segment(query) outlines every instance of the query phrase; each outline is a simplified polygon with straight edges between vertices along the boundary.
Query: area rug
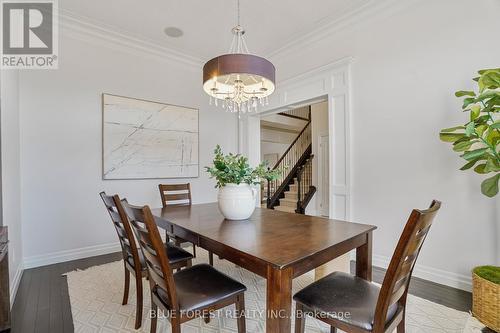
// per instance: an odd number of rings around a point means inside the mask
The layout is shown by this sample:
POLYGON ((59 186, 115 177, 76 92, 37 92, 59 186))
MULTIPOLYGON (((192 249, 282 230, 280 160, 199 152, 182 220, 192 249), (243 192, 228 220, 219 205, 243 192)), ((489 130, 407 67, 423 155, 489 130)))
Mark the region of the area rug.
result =
MULTIPOLYGON (((129 305, 121 306, 123 291, 123 265, 121 261, 93 267, 82 271, 75 271, 67 273, 70 300, 75 332, 149 332, 150 327, 149 310, 150 298, 148 288, 148 283, 144 283, 144 316, 142 327, 138 330, 134 330, 135 316, 135 286, 131 277, 129 305)), ((407 313, 407 333, 432 333, 436 332, 462 333, 469 317, 468 313, 459 311, 410 295, 408 300, 407 313)), ((248 333, 258 333, 265 332, 265 319, 258 315, 265 309, 266 287, 266 280, 227 261, 215 259, 215 267, 219 270, 234 278, 247 286, 248 290, 245 295, 246 309, 251 313, 256 315, 246 319, 248 333)), ((209 333, 222 332, 226 333, 237 332, 236 320, 222 312, 207 324, 199 318, 182 324, 182 333, 209 333)), ((329 332, 329 328, 320 321, 308 318, 306 322, 306 333, 329 332)), ((294 293, 313 282, 313 273, 308 273, 294 280, 293 285, 294 293)), ((157 332, 171 332, 168 320, 161 318, 158 322, 157 332)), ((196 262, 207 262, 207 255, 200 249, 196 262)))

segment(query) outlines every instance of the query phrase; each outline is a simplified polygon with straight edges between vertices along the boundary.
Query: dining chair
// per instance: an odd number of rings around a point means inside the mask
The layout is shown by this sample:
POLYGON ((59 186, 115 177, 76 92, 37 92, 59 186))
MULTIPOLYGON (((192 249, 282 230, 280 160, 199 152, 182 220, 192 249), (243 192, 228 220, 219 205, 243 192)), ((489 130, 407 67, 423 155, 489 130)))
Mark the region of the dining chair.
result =
MULTIPOLYGON (((191 191, 190 183, 183 184, 159 184, 159 188, 162 204, 164 208, 168 206, 183 206, 192 204, 191 191)), ((181 246, 183 242, 184 243, 191 243, 193 248, 193 254, 196 258, 196 245, 178 236, 171 234, 167 231, 167 238, 171 238, 175 242, 177 246, 181 246)), ((209 262, 213 267, 213 253, 209 251, 209 262)))
MULTIPOLYGON (((118 195, 110 196, 101 191, 100 196, 104 203, 118 235, 122 251, 124 265, 125 279, 124 292, 122 306, 128 303, 130 280, 130 273, 134 274, 136 282, 136 291, 137 295, 135 328, 138 329, 142 324, 143 299, 142 278, 147 277, 147 269, 144 257, 137 247, 133 232, 118 195)), ((191 266, 193 257, 191 253, 187 252, 171 243, 167 243, 163 244, 168 252, 170 264, 173 268, 178 269, 191 266)))
POLYGON ((146 260, 151 290, 151 333, 156 332, 158 312, 158 308, 164 311, 171 323, 173 333, 181 333, 181 324, 197 317, 204 317, 206 322, 210 316, 210 312, 235 304, 236 309, 238 333, 244 333, 246 329, 244 314, 245 309, 244 298, 245 286, 207 264, 198 264, 174 273, 165 253, 162 249, 162 241, 149 206, 137 207, 124 202, 123 205, 139 242, 141 250, 146 260))
POLYGON ((432 224, 433 220, 441 205, 439 201, 434 200, 427 210, 413 210, 405 226, 389 265, 381 287, 364 279, 340 272, 335 272, 321 279, 298 292, 293 298, 296 302, 295 323, 295 333, 304 333, 306 317, 309 315, 323 321, 331 326, 331 333, 337 332, 337 328, 348 333, 374 333, 391 332, 396 328, 398 333, 405 333, 405 314, 408 289, 414 266, 424 241, 432 224))

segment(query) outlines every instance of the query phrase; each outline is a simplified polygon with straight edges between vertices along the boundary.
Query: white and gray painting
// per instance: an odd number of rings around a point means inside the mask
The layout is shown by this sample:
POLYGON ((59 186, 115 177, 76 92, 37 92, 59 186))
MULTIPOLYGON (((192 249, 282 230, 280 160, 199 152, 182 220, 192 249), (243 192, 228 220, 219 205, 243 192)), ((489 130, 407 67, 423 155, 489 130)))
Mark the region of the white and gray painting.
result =
POLYGON ((199 168, 198 153, 198 110, 194 109, 111 95, 103 94, 103 179, 173 178, 178 177, 197 177, 199 168))

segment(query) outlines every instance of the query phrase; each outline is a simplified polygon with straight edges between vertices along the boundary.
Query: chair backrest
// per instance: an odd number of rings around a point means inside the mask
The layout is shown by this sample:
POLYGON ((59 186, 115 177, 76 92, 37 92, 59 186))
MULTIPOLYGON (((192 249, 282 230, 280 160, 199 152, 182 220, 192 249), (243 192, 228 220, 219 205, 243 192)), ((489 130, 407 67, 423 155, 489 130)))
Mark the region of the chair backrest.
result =
POLYGON ((429 209, 425 210, 420 210, 414 209, 411 214, 402 233, 386 273, 380 292, 376 308, 373 332, 384 332, 387 314, 389 307, 397 303, 401 309, 405 307, 408 288, 414 266, 425 239, 432 224, 434 218, 441 206, 441 202, 434 200, 431 204, 429 209))
POLYGON ((160 184, 159 189, 161 197, 163 207, 169 206, 190 205, 192 202, 191 197, 190 182, 185 184, 160 184))
MULTIPOLYGON (((126 263, 128 258, 132 256, 135 268, 141 269, 141 265, 139 257, 138 250, 135 240, 134 235, 119 197, 118 195, 110 196, 101 191, 100 196, 103 201, 112 221, 118 236, 122 250, 123 258, 126 263)), ((126 202, 126 198, 122 201, 126 202)))
POLYGON ((138 240, 142 252, 146 262, 151 288, 160 288, 164 290, 168 297, 170 309, 175 311, 179 308, 173 275, 166 252, 165 247, 154 219, 148 206, 138 207, 140 206, 134 206, 122 201, 126 213, 138 240))

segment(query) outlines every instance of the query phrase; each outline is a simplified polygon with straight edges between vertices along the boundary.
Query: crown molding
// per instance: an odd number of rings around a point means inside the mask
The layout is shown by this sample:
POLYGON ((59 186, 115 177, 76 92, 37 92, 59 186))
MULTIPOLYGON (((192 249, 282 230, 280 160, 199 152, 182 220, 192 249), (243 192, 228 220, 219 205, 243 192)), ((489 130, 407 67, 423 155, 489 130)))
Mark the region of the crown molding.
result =
MULTIPOLYGON (((172 47, 163 46, 151 40, 137 37, 130 32, 122 30, 114 26, 105 25, 104 23, 95 21, 87 17, 80 16, 73 12, 60 8, 59 13, 61 27, 60 32, 76 38, 95 42, 99 40, 115 46, 127 51, 134 51, 194 67, 198 69, 202 67, 204 62, 203 57, 172 47)), ((343 15, 337 18, 327 17, 319 21, 316 25, 290 37, 287 42, 278 47, 263 53, 267 58, 275 59, 283 57, 292 52, 302 49, 346 28, 355 27, 372 22, 376 19, 384 16, 391 15, 410 6, 419 0, 370 0, 368 3, 348 11, 343 15)))
POLYGON ((162 46, 150 40, 133 36, 130 32, 121 31, 117 27, 106 26, 100 23, 91 22, 88 18, 81 17, 67 10, 60 9, 59 14, 60 33, 75 38, 86 41, 95 42, 104 42, 107 47, 111 46, 127 52, 134 52, 157 57, 164 60, 168 60, 199 69, 203 64, 203 60, 199 57, 174 48, 162 46))
POLYGON ((391 15, 407 8, 419 0, 370 0, 369 2, 357 8, 350 10, 343 15, 337 18, 327 17, 316 24, 316 26, 307 29, 291 37, 283 44, 277 48, 269 50, 265 53, 266 57, 274 59, 286 56, 290 53, 304 48, 346 28, 353 27, 359 27, 360 25, 370 23, 379 18, 384 16, 391 15))
MULTIPOLYGON (((302 80, 319 75, 325 72, 332 72, 338 69, 343 70, 344 67, 352 63, 355 57, 352 56, 347 56, 326 64, 306 71, 299 74, 294 75, 291 77, 286 78, 277 81, 277 84, 283 85, 294 86, 298 84, 300 85, 302 80)), ((300 106, 294 105, 292 109, 300 106)), ((309 105, 305 104, 301 106, 309 105)))

